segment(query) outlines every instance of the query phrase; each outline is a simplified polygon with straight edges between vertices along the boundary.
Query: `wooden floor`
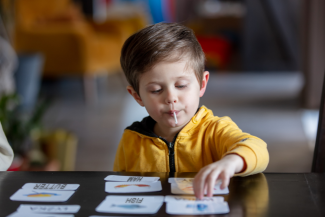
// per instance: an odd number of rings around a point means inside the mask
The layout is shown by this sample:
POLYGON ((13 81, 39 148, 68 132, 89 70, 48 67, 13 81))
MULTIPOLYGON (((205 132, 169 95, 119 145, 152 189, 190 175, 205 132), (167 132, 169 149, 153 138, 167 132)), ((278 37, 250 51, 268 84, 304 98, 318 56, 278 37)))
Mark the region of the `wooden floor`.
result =
MULTIPOLYGON (((303 83, 302 76, 298 73, 289 72, 261 73, 211 73, 206 94, 202 97, 200 103, 211 109, 216 116, 230 116, 243 131, 259 137, 267 142, 270 155, 270 161, 267 172, 309 172, 311 167, 314 139, 312 130, 311 136, 306 135, 302 119, 306 111, 299 107, 299 96, 303 83)), ((45 96, 50 96, 54 98, 54 102, 46 114, 43 124, 49 129, 56 129, 61 128, 73 132, 79 138, 76 165, 76 171, 112 171, 116 149, 124 129, 134 121, 140 120, 147 115, 146 110, 138 105, 128 94, 125 87, 125 81, 118 74, 98 79, 99 93, 99 102, 95 105, 85 105, 81 80, 73 78, 68 78, 55 82, 43 82, 41 93, 45 96)), ((313 121, 311 125, 318 125, 313 121)))

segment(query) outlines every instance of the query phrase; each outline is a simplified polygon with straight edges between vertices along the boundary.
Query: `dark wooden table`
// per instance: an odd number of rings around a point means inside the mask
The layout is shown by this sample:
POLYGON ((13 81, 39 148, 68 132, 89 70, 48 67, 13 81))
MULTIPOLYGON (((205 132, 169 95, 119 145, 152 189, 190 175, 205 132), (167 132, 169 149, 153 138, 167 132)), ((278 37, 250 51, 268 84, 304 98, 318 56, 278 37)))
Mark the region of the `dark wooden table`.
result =
MULTIPOLYGON (((168 177, 194 177, 196 173, 126 173, 104 172, 0 172, 0 216, 6 216, 16 211, 20 204, 68 205, 76 204, 82 207, 75 216, 77 217, 94 215, 107 216, 131 216, 125 215, 101 213, 96 212, 95 209, 105 198, 109 194, 104 191, 105 182, 104 178, 108 175, 158 176, 162 178, 161 179, 163 190, 160 192, 146 193, 141 195, 171 195, 170 185, 168 182, 168 177), (16 201, 12 201, 8 198, 26 183, 72 183, 81 184, 78 189, 67 202, 61 203, 43 203, 16 201)), ((226 215, 214 215, 217 216, 273 216, 277 217, 282 216, 292 216, 296 217, 303 216, 325 216, 325 174, 306 173, 304 174, 261 174, 245 177, 238 177, 232 178, 229 187, 230 194, 223 197, 229 202, 230 213, 226 215)), ((165 213, 165 202, 158 213, 150 216, 172 216, 165 213)), ((127 194, 130 195, 138 195, 140 194, 127 194)))

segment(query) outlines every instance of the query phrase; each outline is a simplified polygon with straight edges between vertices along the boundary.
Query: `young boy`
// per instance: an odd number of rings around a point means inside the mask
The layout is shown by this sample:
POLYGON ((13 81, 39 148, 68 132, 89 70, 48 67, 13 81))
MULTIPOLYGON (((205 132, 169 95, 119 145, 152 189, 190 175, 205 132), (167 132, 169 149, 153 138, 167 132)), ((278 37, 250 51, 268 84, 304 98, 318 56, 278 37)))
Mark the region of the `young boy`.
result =
POLYGON ((246 176, 264 171, 269 161, 269 157, 265 142, 258 138, 242 132, 229 117, 218 117, 213 115, 212 111, 203 106, 199 107, 199 100, 205 92, 209 77, 209 72, 204 71, 205 56, 192 30, 182 25, 175 23, 160 23, 146 27, 128 38, 122 49, 121 58, 122 67, 130 86, 126 86, 128 91, 140 105, 145 107, 150 116, 146 117, 140 122, 136 122, 125 129, 117 151, 113 171, 169 172, 198 172, 194 180, 193 186, 196 197, 201 198, 207 189, 207 196, 211 197, 213 187, 217 179, 222 179, 221 189, 228 186, 230 178, 234 175, 246 176))

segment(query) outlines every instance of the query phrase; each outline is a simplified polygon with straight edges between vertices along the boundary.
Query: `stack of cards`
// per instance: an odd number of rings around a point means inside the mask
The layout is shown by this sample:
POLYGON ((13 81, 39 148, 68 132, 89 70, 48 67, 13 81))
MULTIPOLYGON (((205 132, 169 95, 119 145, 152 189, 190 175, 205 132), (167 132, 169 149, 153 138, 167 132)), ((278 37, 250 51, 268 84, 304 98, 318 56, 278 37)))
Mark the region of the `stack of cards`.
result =
POLYGON ((79 205, 39 205, 23 204, 18 207, 17 212, 14 213, 6 217, 58 217, 72 217, 75 215, 67 214, 66 213, 76 213, 79 211, 80 207, 79 205), (62 213, 64 213, 66 214, 62 214, 62 213))
MULTIPOLYGON (((157 212, 163 204, 164 198, 163 196, 107 196, 106 198, 96 209, 97 212, 113 213, 136 214, 153 214, 157 212)), ((162 190, 161 182, 159 181, 159 177, 118 176, 115 175, 110 175, 105 178, 105 191, 109 193, 129 193, 150 192, 154 192, 162 190)))
POLYGON ((18 201, 51 202, 62 202, 66 201, 74 194, 76 189, 81 185, 77 184, 62 184, 42 183, 26 183, 25 185, 11 196, 10 199, 14 201, 18 201))
POLYGON ((97 212, 112 213, 135 214, 153 214, 158 212, 164 201, 164 196, 107 196, 106 198, 96 209, 97 212))
MULTIPOLYGON (((193 182, 194 178, 169 178, 168 180, 171 185, 171 190, 172 194, 188 194, 192 195, 194 194, 193 187, 193 182)), ((228 188, 222 189, 220 188, 221 182, 222 181, 219 181, 215 183, 213 194, 215 195, 220 194, 218 195, 224 194, 228 194, 229 192, 228 188)))
POLYGON ((198 200, 193 196, 167 196, 165 197, 166 207, 166 213, 170 214, 179 215, 190 215, 213 214, 224 214, 229 213, 229 207, 227 202, 225 202, 223 197, 221 197, 203 198, 202 200, 198 200))
POLYGON ((159 181, 159 177, 148 177, 126 176, 120 176, 110 175, 105 178, 106 181, 109 181, 105 183, 105 191, 109 193, 129 193, 150 192, 154 192, 161 191, 162 189, 161 182, 159 181))

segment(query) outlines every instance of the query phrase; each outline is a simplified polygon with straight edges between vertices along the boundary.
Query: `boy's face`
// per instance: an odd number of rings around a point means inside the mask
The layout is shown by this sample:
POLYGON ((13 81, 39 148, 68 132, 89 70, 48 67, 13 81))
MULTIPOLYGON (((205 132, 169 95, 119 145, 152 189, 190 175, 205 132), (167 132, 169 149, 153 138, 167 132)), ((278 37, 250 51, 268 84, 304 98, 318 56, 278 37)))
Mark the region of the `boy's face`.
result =
POLYGON ((204 74, 201 88, 193 70, 188 66, 185 70, 186 61, 181 61, 177 62, 161 62, 156 65, 150 70, 141 75, 139 79, 139 92, 140 96, 135 92, 131 86, 126 87, 129 92, 141 106, 145 106, 146 109, 151 117, 156 121, 160 128, 177 128, 181 129, 189 122, 196 112, 199 105, 199 98, 204 94, 209 76, 209 72, 204 72, 204 74), (173 114, 175 111, 178 122, 176 126, 173 114), (170 104, 173 104, 174 109, 171 109, 170 104))

